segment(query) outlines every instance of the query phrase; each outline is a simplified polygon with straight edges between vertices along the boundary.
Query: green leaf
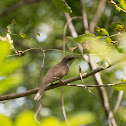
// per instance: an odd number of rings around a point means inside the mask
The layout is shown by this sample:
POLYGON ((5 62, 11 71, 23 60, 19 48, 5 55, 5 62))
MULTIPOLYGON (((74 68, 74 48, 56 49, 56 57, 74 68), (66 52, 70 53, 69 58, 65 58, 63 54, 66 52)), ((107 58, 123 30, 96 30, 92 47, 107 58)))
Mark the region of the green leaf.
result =
POLYGON ((34 113, 31 111, 27 111, 20 113, 16 119, 15 124, 14 126, 41 126, 35 121, 34 117, 34 113))
POLYGON ((16 24, 15 20, 14 20, 11 22, 12 23, 7 26, 8 30, 8 31, 10 34, 14 33, 15 26, 16 24))
POLYGON ((126 10, 126 1, 124 0, 118 0, 118 2, 119 2, 121 7, 125 10, 126 10))
POLYGON ((67 4, 65 0, 52 0, 54 4, 58 6, 61 10, 69 14, 72 13, 71 7, 67 4))
POLYGON ((112 22, 111 26, 110 24, 110 28, 111 28, 116 32, 118 32, 123 31, 124 33, 125 29, 125 26, 123 24, 115 22, 112 22))
POLYGON ((21 32, 19 33, 24 33, 28 31, 31 27, 33 23, 31 19, 30 18, 28 25, 27 25, 19 31, 21 32))
POLYGON ((105 57, 105 58, 98 62, 97 64, 104 69, 106 69, 111 63, 109 58, 107 57, 105 57))
POLYGON ((7 59, 1 62, 0 63, 0 76, 6 76, 13 72, 19 68, 25 63, 23 61, 22 63, 22 58, 18 58, 14 59, 16 58, 10 58, 12 59, 7 59))
POLYGON ((42 122, 43 126, 65 126, 67 125, 62 125, 62 121, 61 123, 60 120, 59 120, 55 117, 51 117, 53 116, 45 118, 42 120, 42 122))
POLYGON ((7 117, 3 115, 0 115, 0 126, 12 126, 12 121, 7 117))
POLYGON ((20 32, 20 36, 25 39, 30 39, 30 37, 25 34, 21 33, 20 32))
POLYGON ((75 126, 88 125, 94 123, 96 120, 96 115, 94 113, 88 112, 86 113, 79 113, 75 115, 72 116, 69 120, 69 122, 70 126, 75 126))
POLYGON ((72 53, 77 47, 77 43, 75 42, 73 37, 71 37, 67 36, 65 39, 65 40, 67 43, 66 42, 67 46, 72 53))
POLYGON ((10 43, 8 41, 4 41, 0 40, 0 61, 1 61, 7 57, 10 51, 10 43))
POLYGON ((94 31, 98 34, 96 35, 103 36, 109 36, 108 30, 107 32, 106 29, 95 26, 94 29, 94 31))
POLYGON ((86 34, 79 35, 78 37, 74 38, 74 41, 78 43, 82 43, 88 41, 89 41, 95 38, 95 35, 90 33, 86 33, 86 34))
POLYGON ((126 84, 121 84, 119 85, 115 85, 114 84, 113 89, 119 91, 126 90, 126 84))
POLYGON ((5 79, 0 80, 0 94, 1 94, 8 91, 9 90, 15 87, 16 86, 17 86, 23 82, 23 76, 20 72, 20 74, 18 73, 14 73, 16 74, 13 74, 10 76, 3 78, 5 79))

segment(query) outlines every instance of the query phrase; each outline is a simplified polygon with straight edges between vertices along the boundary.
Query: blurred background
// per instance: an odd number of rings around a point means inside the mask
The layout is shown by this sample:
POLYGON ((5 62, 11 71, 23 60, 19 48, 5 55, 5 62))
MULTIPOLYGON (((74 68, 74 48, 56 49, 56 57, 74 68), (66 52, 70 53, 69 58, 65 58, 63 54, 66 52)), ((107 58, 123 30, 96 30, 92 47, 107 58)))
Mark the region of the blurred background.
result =
MULTIPOLYGON (((0 0, 0 36, 5 36, 8 31, 7 27, 13 20, 16 22, 14 26, 14 31, 11 37, 14 43, 14 47, 18 50, 25 50, 31 48, 37 48, 36 43, 43 49, 50 49, 46 51, 45 64, 41 76, 39 86, 40 86, 47 71, 50 67, 61 61, 62 57, 62 51, 57 50, 62 50, 63 44, 63 36, 64 28, 66 21, 63 11, 58 8, 51 0, 19 0, 0 0), (25 32, 31 39, 25 39, 17 35, 27 26, 30 28, 25 32), (36 32, 40 34, 40 36, 35 36, 36 32)), ((27 52, 26 55, 22 57, 14 56, 7 57, 3 64, 0 61, 0 96, 8 94, 18 93, 32 89, 36 87, 36 85, 43 57, 43 52, 39 49, 35 49, 27 52)), ((105 112, 102 105, 102 101, 99 92, 97 88, 89 88, 96 96, 91 95, 85 88, 75 87, 70 86, 64 88, 64 97, 65 107, 68 119, 71 126, 108 126, 108 121, 106 117, 105 112)), ((0 126, 23 126, 27 125, 35 126, 40 125, 34 120, 34 115, 40 103, 34 101, 34 94, 29 96, 12 100, 4 104, 0 102, 0 126)), ((41 123, 42 126, 58 126, 65 125, 64 117, 62 113, 61 96, 62 87, 54 89, 45 92, 41 100, 44 106, 39 113, 37 118, 41 123)), ((114 34, 108 26, 113 22, 118 22, 122 23, 126 26, 126 14, 115 9, 116 8, 107 2, 103 13, 97 25, 104 28, 110 32, 108 33, 114 34)), ((115 83, 122 79, 126 80, 126 64, 124 63, 111 68, 101 72, 101 76, 104 84, 115 83)), ((64 79, 65 79, 79 75, 79 66, 81 66, 83 73, 90 71, 88 64, 81 59, 75 61, 72 65, 68 74, 64 79)), ((123 98, 119 108, 115 116, 118 126, 122 126, 126 125, 126 94, 124 90, 123 98)), ((98 7, 100 0, 84 0, 85 5, 88 18, 89 23, 94 15, 98 7)), ((79 0, 66 0, 72 9, 72 13, 71 16, 82 16, 81 4, 79 0)), ((106 90, 109 94, 108 96, 110 101, 111 108, 113 109, 117 99, 118 91, 113 91, 112 87, 107 87, 106 90), (113 93, 110 97, 111 91, 113 93)), ((83 23, 82 19, 77 19, 73 21, 75 27, 78 34, 84 34, 83 23)), ((83 80, 87 86, 88 85, 95 84, 93 77, 89 77, 83 80)), ((82 84, 82 81, 76 81, 75 84, 82 84)), ((66 34, 70 36, 69 29, 66 34)), ((65 50, 69 52, 68 48, 65 50)))

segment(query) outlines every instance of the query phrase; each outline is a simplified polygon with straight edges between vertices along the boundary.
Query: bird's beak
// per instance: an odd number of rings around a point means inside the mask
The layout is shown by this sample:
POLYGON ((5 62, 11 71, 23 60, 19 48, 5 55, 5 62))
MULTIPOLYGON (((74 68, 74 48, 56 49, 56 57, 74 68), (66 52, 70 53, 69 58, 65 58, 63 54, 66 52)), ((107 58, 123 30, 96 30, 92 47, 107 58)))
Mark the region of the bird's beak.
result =
POLYGON ((76 57, 73 59, 80 59, 80 57, 76 57))

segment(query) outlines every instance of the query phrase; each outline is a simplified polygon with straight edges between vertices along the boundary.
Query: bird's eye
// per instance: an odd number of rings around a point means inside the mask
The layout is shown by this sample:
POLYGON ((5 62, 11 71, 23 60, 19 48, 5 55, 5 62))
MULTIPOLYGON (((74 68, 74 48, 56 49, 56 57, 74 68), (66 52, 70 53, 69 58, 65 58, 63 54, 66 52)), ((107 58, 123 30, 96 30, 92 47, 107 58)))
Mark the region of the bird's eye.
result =
POLYGON ((69 58, 69 61, 73 59, 74 58, 69 58))

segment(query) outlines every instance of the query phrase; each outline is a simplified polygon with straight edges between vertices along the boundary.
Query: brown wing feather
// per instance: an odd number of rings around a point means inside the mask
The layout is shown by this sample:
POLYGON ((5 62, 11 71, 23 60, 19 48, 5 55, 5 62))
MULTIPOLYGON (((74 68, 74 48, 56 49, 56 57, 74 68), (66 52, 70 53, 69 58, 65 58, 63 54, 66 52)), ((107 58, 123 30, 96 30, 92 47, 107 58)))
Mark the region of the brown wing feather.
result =
POLYGON ((58 64, 54 66, 49 69, 46 75, 43 83, 37 93, 34 98, 34 100, 37 100, 38 101, 41 97, 47 85, 48 84, 53 82, 57 80, 62 78, 63 77, 68 73, 69 67, 65 64, 58 63, 58 64))

